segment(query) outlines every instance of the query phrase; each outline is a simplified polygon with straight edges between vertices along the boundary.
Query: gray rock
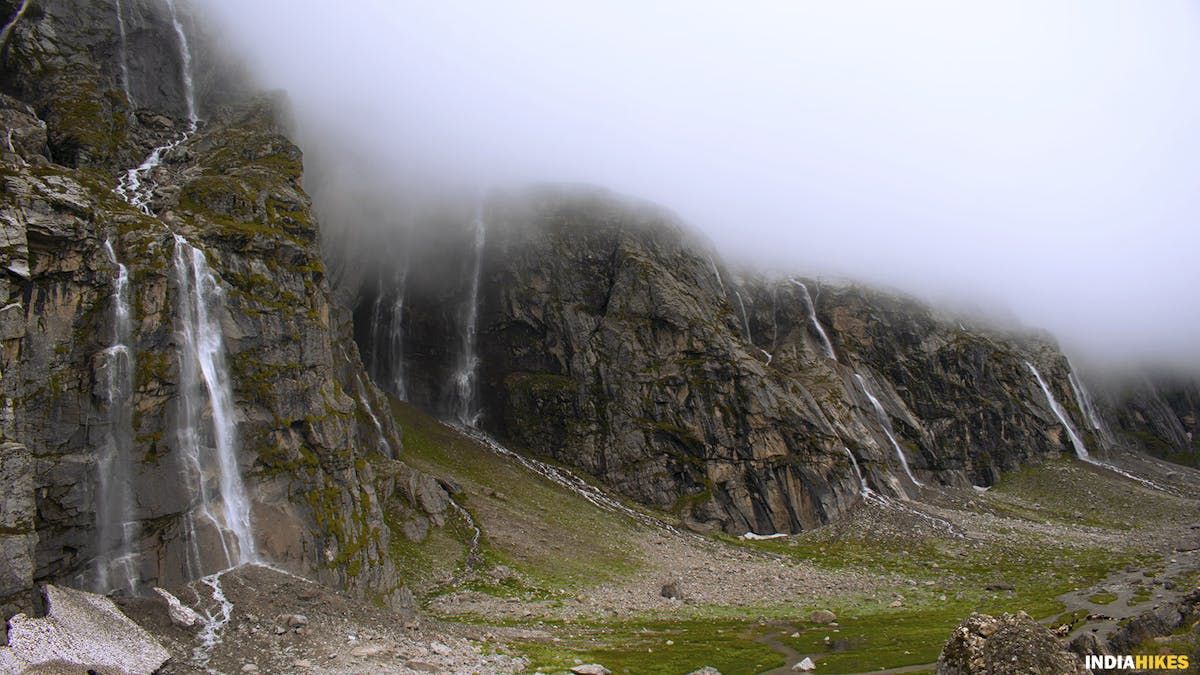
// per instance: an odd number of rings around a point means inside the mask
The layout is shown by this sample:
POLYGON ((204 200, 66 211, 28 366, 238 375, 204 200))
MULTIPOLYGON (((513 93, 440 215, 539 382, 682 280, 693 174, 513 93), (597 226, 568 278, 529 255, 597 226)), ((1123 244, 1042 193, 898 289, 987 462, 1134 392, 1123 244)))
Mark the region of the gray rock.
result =
POLYGON ((155 586, 153 590, 167 602, 169 616, 173 624, 183 627, 194 627, 200 620, 199 615, 192 609, 184 604, 175 596, 164 589, 155 586))
POLYGON ((611 671, 602 665, 598 664, 584 664, 575 666, 570 669, 570 672, 576 675, 611 675, 611 671))
POLYGON ((170 655, 151 635, 120 612, 110 599, 98 595, 50 585, 45 588, 47 616, 34 620, 21 613, 10 619, 9 646, 0 647, 0 671, 14 673, 43 664, 58 662, 85 668, 142 675, 153 673, 167 661, 170 655))
POLYGON ((835 622, 837 619, 836 615, 832 612, 828 610, 814 610, 810 616, 810 621, 819 624, 829 624, 835 622))
POLYGON ((686 675, 722 675, 720 671, 713 667, 709 666, 705 666, 686 675))

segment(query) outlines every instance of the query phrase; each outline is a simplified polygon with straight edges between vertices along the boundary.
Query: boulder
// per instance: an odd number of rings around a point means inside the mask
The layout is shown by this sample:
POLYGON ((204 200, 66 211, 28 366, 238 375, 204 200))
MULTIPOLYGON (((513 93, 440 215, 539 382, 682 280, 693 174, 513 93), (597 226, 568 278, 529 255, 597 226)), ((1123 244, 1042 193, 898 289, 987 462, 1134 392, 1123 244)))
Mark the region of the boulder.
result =
POLYGON ((44 590, 47 614, 44 618, 31 618, 24 614, 18 614, 9 620, 8 645, 0 648, 0 672, 16 673, 47 664, 66 664, 100 672, 119 672, 134 675, 155 673, 171 656, 151 635, 127 617, 106 597, 72 589, 48 585, 44 590))
POLYGON ((936 675, 1004 675, 1035 672, 1062 675, 1083 675, 1086 671, 1079 656, 1068 651, 1049 629, 1034 620, 1024 612, 995 616, 974 613, 955 628, 951 638, 944 647, 936 665, 936 675))

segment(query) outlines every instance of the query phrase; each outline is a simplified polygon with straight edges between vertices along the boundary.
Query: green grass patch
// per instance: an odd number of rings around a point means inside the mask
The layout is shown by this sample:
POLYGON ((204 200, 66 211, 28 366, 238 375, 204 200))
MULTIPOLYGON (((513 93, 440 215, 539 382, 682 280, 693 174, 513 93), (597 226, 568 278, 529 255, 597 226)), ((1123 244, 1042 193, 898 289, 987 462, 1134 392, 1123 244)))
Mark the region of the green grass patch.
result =
MULTIPOLYGON (((463 489, 455 498, 471 511, 483 533, 481 549, 487 563, 508 565, 531 579, 535 587, 578 589, 629 575, 638 569, 634 536, 639 526, 624 516, 602 510, 580 496, 521 466, 517 461, 500 456, 408 404, 392 402, 396 420, 404 430, 404 449, 401 458, 420 470, 458 483, 463 489)), ((480 590, 504 592, 504 585, 486 586, 480 590)))
POLYGON ((725 675, 751 675, 786 665, 784 657, 759 639, 776 629, 758 622, 652 621, 599 624, 582 627, 556 642, 527 643, 518 647, 532 661, 530 670, 557 672, 568 669, 578 662, 602 664, 616 674, 679 675, 710 665, 725 675))
POLYGON ((1110 604, 1118 599, 1118 597, 1115 593, 1107 592, 1103 592, 1092 595, 1088 599, 1091 603, 1101 605, 1106 605, 1110 604))

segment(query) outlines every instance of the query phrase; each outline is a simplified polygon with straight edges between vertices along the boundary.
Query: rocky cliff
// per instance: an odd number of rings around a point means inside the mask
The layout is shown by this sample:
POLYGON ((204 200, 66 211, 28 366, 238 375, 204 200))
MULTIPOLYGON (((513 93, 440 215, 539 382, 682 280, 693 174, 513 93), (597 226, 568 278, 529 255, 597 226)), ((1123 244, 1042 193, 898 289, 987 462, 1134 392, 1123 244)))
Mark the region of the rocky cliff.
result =
MULTIPOLYGON (((51 580, 95 587, 104 494, 125 490, 129 520, 116 525, 138 533, 129 547, 141 583, 166 585, 222 568, 231 555, 213 540, 209 502, 228 508, 227 467, 194 460, 180 449, 192 441, 207 455, 220 441, 221 407, 215 398, 185 423, 183 370, 185 285, 178 254, 194 247, 201 255, 191 272, 209 287, 203 306, 219 327, 211 362, 225 364, 232 385, 232 422, 240 464, 232 467, 245 482, 257 551, 264 559, 391 602, 401 597, 388 553, 390 533, 382 515, 386 506, 405 518, 440 520, 447 506, 440 486, 396 460, 402 444, 381 395, 365 375, 351 336, 350 312, 332 301, 309 199, 302 189, 302 155, 283 133, 280 101, 269 98, 235 100, 237 77, 211 77, 233 85, 189 90, 179 39, 194 27, 167 2, 41 1, 30 4, 0 47, 0 117, 4 122, 0 204, 1 397, 0 474, 4 491, 0 537, 0 598, 6 615, 27 607, 33 582, 51 580), (117 357, 118 278, 126 273, 131 327, 126 346, 132 358, 128 453, 132 463, 122 485, 103 483, 116 473, 100 449, 117 435, 111 380, 117 357), (162 162, 143 171, 134 186, 124 174, 157 148, 162 162)), ((15 17, 19 3, 0 2, 0 15, 15 17)), ((203 64, 191 63, 203 83, 203 64)))
MULTIPOLYGON (((395 247, 421 252, 410 259, 403 286, 386 291, 389 304, 401 297, 402 363, 411 400, 453 418, 468 315, 476 311, 477 404, 480 424, 514 446, 585 470, 635 500, 674 512, 696 529, 764 533, 801 531, 828 522, 861 498, 860 469, 870 490, 894 497, 917 497, 925 485, 991 485, 1002 471, 1075 450, 1068 431, 1055 413, 1030 366, 1036 368, 1075 430, 1086 424, 1069 384, 1069 364, 1049 337, 961 323, 911 299, 857 286, 829 286, 809 280, 732 273, 671 214, 591 189, 545 187, 488 197, 479 208, 485 227, 476 306, 470 308, 473 215, 461 212, 459 224, 417 229, 395 247)), ((355 331, 366 354, 396 348, 380 342, 375 306, 386 279, 363 285, 355 331)))

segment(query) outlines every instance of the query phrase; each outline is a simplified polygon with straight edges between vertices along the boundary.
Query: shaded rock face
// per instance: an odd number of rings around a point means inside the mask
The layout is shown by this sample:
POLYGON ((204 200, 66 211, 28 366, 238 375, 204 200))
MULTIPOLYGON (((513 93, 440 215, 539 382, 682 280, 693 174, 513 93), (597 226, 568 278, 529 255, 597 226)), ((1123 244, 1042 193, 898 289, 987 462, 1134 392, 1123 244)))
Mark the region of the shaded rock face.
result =
MULTIPOLYGON (((351 336, 351 312, 332 301, 309 199, 301 188, 302 154, 281 131, 278 102, 261 99, 230 105, 200 105, 214 111, 196 134, 170 152, 148 179, 155 187, 149 205, 158 216, 145 216, 114 193, 117 171, 140 163, 149 148, 179 137, 189 124, 180 118, 179 91, 168 83, 136 103, 163 107, 133 113, 113 75, 114 2, 95 0, 84 2, 37 2, 18 24, 0 56, 0 118, 7 124, 0 163, 0 483, 3 490, 0 537, 0 605, 5 617, 29 608, 33 582, 51 581, 89 587, 97 549, 98 452, 109 424, 104 381, 114 329, 114 282, 118 269, 105 249, 106 241, 129 271, 133 372, 131 474, 132 516, 138 524, 136 575, 146 585, 173 585, 220 563, 217 551, 203 551, 204 569, 189 568, 185 531, 199 500, 182 476, 178 417, 180 390, 178 288, 172 262, 178 234, 200 249, 224 293, 217 314, 230 368, 240 468, 250 494, 252 523, 260 554, 269 561, 387 601, 399 589, 387 550, 391 534, 382 516, 385 507, 439 522, 447 505, 429 493, 440 488, 394 458, 402 447, 384 399, 366 376, 351 336), (108 90, 86 94, 97 103, 78 114, 64 97, 86 82, 108 90), (96 131, 94 138, 71 137, 75 125, 96 131)), ((121 4, 145 19, 133 31, 164 60, 143 63, 147 81, 167 80, 176 37, 160 3, 128 1, 121 4)))
POLYGON ((999 675, 1025 673, 1060 673, 1064 675, 1087 673, 1078 655, 1068 652, 1053 633, 1023 612, 1014 615, 1005 613, 997 617, 983 614, 973 614, 957 627, 940 654, 935 671, 938 675, 999 675))
MULTIPOLYGON (((1001 471, 1074 450, 1025 362, 1035 363, 1060 401, 1070 401, 1066 360, 1046 338, 964 329, 913 301, 856 287, 834 288, 807 281, 813 300, 792 280, 733 276, 669 214, 587 189, 545 187, 488 198, 483 208, 486 225, 478 308, 478 394, 483 426, 514 446, 584 469, 635 500, 675 512, 695 528, 759 533, 794 532, 826 523, 860 499, 860 483, 851 463, 851 452, 872 489, 890 496, 915 495, 920 489, 905 473, 887 433, 891 432, 919 482, 938 484, 992 484, 1001 471), (836 361, 827 351, 809 307, 830 339, 836 361), (873 395, 884 409, 886 428, 871 399, 873 395)), ((392 246, 413 252, 406 283, 403 358, 411 401, 448 416, 462 330, 471 248, 466 214, 456 226, 420 228, 392 246)), ((379 349, 368 311, 380 286, 367 281, 360 296, 355 332, 366 354, 379 349)))
POLYGON ((1099 441, 1110 447, 1129 448, 1148 453, 1157 457, 1188 466, 1200 466, 1200 380, 1177 374, 1142 374, 1098 379, 1091 384, 1096 398, 1095 405, 1102 419, 1102 428, 1095 431, 1099 441))

